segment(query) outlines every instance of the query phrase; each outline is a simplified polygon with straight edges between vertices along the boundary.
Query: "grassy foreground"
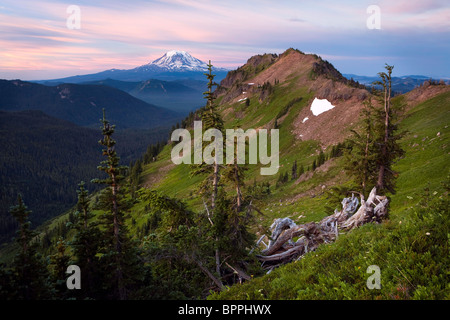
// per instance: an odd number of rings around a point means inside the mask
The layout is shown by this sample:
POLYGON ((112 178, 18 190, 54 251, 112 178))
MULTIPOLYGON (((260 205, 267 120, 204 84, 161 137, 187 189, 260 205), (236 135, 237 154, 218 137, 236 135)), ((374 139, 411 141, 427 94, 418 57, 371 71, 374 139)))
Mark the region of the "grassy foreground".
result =
POLYGON ((242 285, 235 285, 220 293, 212 294, 208 299, 450 299, 450 258, 449 254, 450 234, 450 220, 448 194, 449 190, 449 133, 450 93, 445 93, 416 106, 407 112, 407 116, 402 123, 402 129, 409 131, 402 141, 406 156, 397 163, 396 168, 400 173, 397 183, 398 193, 391 196, 391 209, 390 218, 380 225, 368 224, 340 236, 335 243, 321 246, 317 251, 308 253, 299 261, 285 265, 264 276, 256 278, 242 285), (367 268, 372 265, 379 266, 381 273, 381 289, 368 289, 367 282, 372 273, 367 273, 367 268))

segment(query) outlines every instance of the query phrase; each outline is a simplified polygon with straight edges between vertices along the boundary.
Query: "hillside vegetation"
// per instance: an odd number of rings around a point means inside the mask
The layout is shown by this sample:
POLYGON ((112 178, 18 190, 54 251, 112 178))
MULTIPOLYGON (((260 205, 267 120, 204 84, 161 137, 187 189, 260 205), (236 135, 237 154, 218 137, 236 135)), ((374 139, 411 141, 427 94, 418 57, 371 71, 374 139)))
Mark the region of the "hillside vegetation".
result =
MULTIPOLYGON (((351 149, 347 139, 352 136, 351 129, 360 130, 363 126, 361 113, 366 103, 373 94, 357 83, 346 79, 330 64, 317 56, 290 49, 280 55, 267 54, 253 57, 242 67, 228 74, 214 93, 206 92, 207 105, 196 113, 192 113, 177 126, 193 130, 193 121, 202 119, 207 126, 228 128, 279 129, 279 167, 276 175, 264 176, 260 174, 261 165, 231 166, 219 167, 223 175, 217 184, 215 165, 175 165, 171 160, 171 151, 176 142, 169 142, 155 155, 144 157, 130 168, 127 176, 117 175, 122 187, 116 190, 112 172, 122 173, 108 138, 113 135, 104 119, 102 144, 108 148, 105 154, 112 165, 109 179, 100 181, 109 188, 89 195, 87 201, 80 188, 77 207, 39 228, 40 252, 52 257, 52 271, 65 259, 87 267, 95 260, 92 270, 107 270, 104 274, 90 273, 91 280, 104 286, 84 293, 88 298, 190 299, 448 299, 450 294, 449 279, 449 213, 448 209, 449 173, 449 138, 450 87, 445 85, 426 85, 393 99, 393 104, 406 107, 400 119, 399 130, 404 132, 400 141, 404 154, 394 165, 396 180, 395 193, 386 193, 390 200, 389 218, 380 224, 369 223, 349 232, 341 232, 334 243, 324 244, 297 261, 275 268, 268 274, 256 256, 264 246, 255 247, 255 241, 261 236, 270 234, 269 228, 276 218, 288 217, 299 224, 320 220, 340 207, 340 201, 354 192, 360 182, 349 175, 346 166, 351 149), (368 289, 366 282, 370 275, 366 271, 373 264, 381 269, 381 289, 368 289), (310 107, 315 98, 328 100, 335 107, 318 115, 313 114, 310 107), (96 241, 96 231, 105 236, 105 241, 96 241), (83 245, 85 238, 91 239, 90 246, 83 245), (114 207, 107 199, 117 201, 114 207), (83 228, 83 211, 86 223, 83 228), (83 256, 79 250, 87 250, 83 256)), ((4 261, 10 260, 17 245, 2 251, 4 261)), ((74 297, 62 290, 56 293, 57 298, 74 297)))

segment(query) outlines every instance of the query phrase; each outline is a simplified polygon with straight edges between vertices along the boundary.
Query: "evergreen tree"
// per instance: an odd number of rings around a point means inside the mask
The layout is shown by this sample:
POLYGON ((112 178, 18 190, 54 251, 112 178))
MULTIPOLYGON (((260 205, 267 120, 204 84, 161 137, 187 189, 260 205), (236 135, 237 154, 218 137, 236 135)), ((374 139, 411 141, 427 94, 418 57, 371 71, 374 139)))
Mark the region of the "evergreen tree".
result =
POLYGON ((404 153, 398 141, 404 135, 401 133, 397 135, 398 126, 397 122, 399 115, 403 108, 403 104, 396 105, 392 105, 391 99, 392 89, 392 78, 391 76, 394 66, 390 66, 386 64, 385 68, 387 72, 380 72, 381 81, 375 82, 375 84, 381 85, 383 89, 382 96, 379 97, 384 108, 378 113, 384 121, 377 124, 376 129, 378 133, 378 143, 380 147, 379 155, 377 161, 378 171, 377 184, 376 184, 378 192, 383 192, 388 191, 395 194, 395 181, 397 173, 393 171, 392 166, 398 158, 402 156, 404 153))
MULTIPOLYGON (((213 92, 213 87, 218 85, 214 81, 215 76, 212 72, 212 65, 210 60, 208 66, 208 73, 205 74, 208 80, 208 91, 203 93, 204 97, 207 101, 205 108, 201 115, 203 127, 203 130, 214 129, 219 130, 223 135, 224 129, 223 119, 218 111, 217 113, 215 102, 215 96, 213 92)), ((219 155, 215 152, 214 157, 214 163, 210 165, 203 163, 201 165, 193 166, 193 175, 207 173, 208 175, 201 186, 201 193, 210 195, 210 207, 212 217, 215 214, 216 202, 220 181, 220 170, 221 166, 218 160, 219 155)), ((220 278, 220 253, 217 247, 215 251, 216 271, 220 278)), ((218 241, 219 234, 215 240, 218 241)), ((222 144, 222 146, 222 152, 224 149, 222 144)))
POLYGON ((13 262, 13 279, 15 292, 12 295, 12 299, 28 300, 49 299, 52 293, 52 289, 49 283, 49 273, 47 269, 47 265, 40 255, 36 254, 36 248, 37 244, 34 240, 36 233, 31 230, 31 224, 29 220, 29 214, 31 213, 23 202, 21 194, 19 195, 16 206, 11 207, 10 212, 12 216, 16 219, 19 225, 16 241, 20 248, 18 253, 13 262))
POLYGON ((298 175, 301 176, 303 173, 304 175, 305 170, 303 165, 301 165, 299 169, 299 171, 298 175))
POLYGON ((137 253, 128 236, 124 221, 125 212, 129 209, 130 204, 125 197, 125 193, 122 183, 125 179, 123 172, 127 167, 120 165, 120 159, 115 150, 115 142, 112 137, 115 130, 115 126, 110 124, 106 117, 103 109, 102 129, 103 139, 98 142, 104 146, 103 155, 107 157, 97 169, 107 174, 106 179, 94 179, 93 182, 107 185, 107 189, 102 192, 99 206, 104 212, 102 219, 103 228, 104 230, 102 253, 103 273, 110 276, 108 283, 111 287, 111 291, 112 297, 122 300, 127 299, 129 288, 134 285, 137 279, 141 276, 139 267, 141 266, 138 260, 137 253))
POLYGON ((240 212, 242 207, 243 201, 243 195, 242 191, 244 186, 245 171, 249 169, 248 168, 238 164, 236 160, 235 163, 226 166, 224 171, 223 176, 226 181, 230 182, 236 191, 236 203, 234 207, 236 211, 240 212))
POLYGON ((60 237, 56 245, 57 252, 50 257, 50 266, 52 270, 52 281, 55 285, 56 293, 59 299, 65 299, 69 297, 69 290, 67 289, 66 282, 67 275, 66 272, 67 268, 70 264, 70 256, 66 254, 66 244, 62 237, 60 237))
POLYGON ((79 266, 82 271, 81 286, 84 289, 79 293, 85 298, 101 298, 102 296, 96 286, 103 281, 100 268, 99 261, 97 255, 102 245, 102 234, 97 223, 90 220, 94 216, 89 207, 89 194, 85 187, 84 182, 81 182, 77 191, 78 196, 77 209, 74 222, 72 226, 76 232, 73 240, 71 244, 75 258, 74 264, 79 266))
MULTIPOLYGON (((395 193, 395 180, 398 174, 391 168, 396 160, 404 154, 398 141, 403 135, 403 133, 397 133, 398 129, 398 120, 404 105, 400 97, 395 104, 391 102, 391 77, 393 66, 386 65, 387 73, 381 71, 379 74, 382 80, 374 83, 382 86, 383 90, 377 98, 382 106, 381 108, 374 107, 370 99, 365 103, 365 107, 362 111, 362 120, 363 124, 361 132, 352 129, 352 137, 346 141, 345 145, 346 151, 346 171, 353 176, 360 187, 364 196, 367 196, 372 187, 376 185, 378 194, 389 192, 395 193)), ((342 145, 340 149, 345 148, 342 145)))
POLYGON ((376 165, 376 160, 378 149, 374 128, 374 124, 377 120, 375 117, 376 112, 373 107, 371 99, 363 103, 365 106, 362 112, 363 127, 360 134, 355 130, 351 130, 353 136, 347 141, 351 147, 351 149, 345 153, 346 160, 345 169, 347 173, 354 177, 361 188, 362 193, 366 198, 370 190, 376 183, 378 169, 376 165))
POLYGON ((319 157, 318 155, 317 165, 318 167, 325 163, 325 156, 322 149, 321 151, 320 149, 319 157))
POLYGON ((295 160, 292 166, 292 172, 291 177, 292 175, 292 180, 298 179, 297 178, 297 161, 295 160))

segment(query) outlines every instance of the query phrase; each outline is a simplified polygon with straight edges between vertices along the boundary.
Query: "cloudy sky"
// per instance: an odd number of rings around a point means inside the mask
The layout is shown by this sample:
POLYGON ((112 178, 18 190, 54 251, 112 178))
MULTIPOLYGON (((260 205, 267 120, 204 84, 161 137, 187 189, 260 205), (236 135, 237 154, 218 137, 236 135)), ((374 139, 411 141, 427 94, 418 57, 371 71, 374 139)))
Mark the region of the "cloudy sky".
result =
POLYGON ((65 1, 47 0, 0 0, 0 78, 29 80, 48 79, 97 72, 112 68, 129 69, 152 61, 170 50, 184 50, 204 61, 211 60, 215 66, 233 69, 245 63, 252 55, 266 53, 281 53, 291 47, 310 53, 315 53, 329 61, 341 72, 362 75, 373 75, 382 70, 385 63, 394 65, 394 75, 420 74, 428 76, 450 78, 450 4, 448 0, 415 1, 411 0, 312 1, 292 0, 166 0, 162 1, 76 0, 65 1), (80 7, 80 29, 69 29, 66 20, 74 22, 67 10, 71 4, 80 7), (367 21, 376 21, 373 11, 367 12, 369 5, 377 5, 380 10, 380 29, 368 29, 367 21))

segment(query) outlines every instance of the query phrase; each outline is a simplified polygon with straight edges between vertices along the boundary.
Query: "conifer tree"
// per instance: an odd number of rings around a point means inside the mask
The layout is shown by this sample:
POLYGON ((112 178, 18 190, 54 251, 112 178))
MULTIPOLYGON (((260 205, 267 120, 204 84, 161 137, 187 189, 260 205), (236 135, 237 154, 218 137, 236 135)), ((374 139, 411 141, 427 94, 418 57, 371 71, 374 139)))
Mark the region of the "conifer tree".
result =
POLYGON ((245 172, 248 168, 238 164, 236 160, 233 164, 230 164, 225 167, 223 174, 224 179, 232 184, 236 191, 236 202, 235 209, 238 213, 241 210, 243 203, 243 194, 242 192, 244 185, 245 172))
POLYGON ((20 248, 18 253, 13 262, 13 275, 15 292, 13 293, 14 299, 27 300, 50 299, 52 291, 49 281, 49 273, 47 269, 47 265, 44 261, 41 256, 37 254, 36 249, 37 243, 33 241, 36 233, 31 230, 31 224, 29 220, 29 216, 31 212, 24 203, 19 193, 16 206, 11 207, 10 212, 12 216, 16 219, 19 225, 16 241, 20 248))
MULTIPOLYGON (((215 152, 214 157, 214 163, 210 165, 203 163, 200 165, 193 167, 192 175, 207 173, 208 175, 201 187, 202 193, 210 194, 210 202, 211 216, 215 215, 216 202, 220 183, 220 170, 221 166, 218 160, 219 155, 215 152)), ((208 80, 208 91, 203 93, 204 97, 207 101, 205 108, 201 116, 203 126, 203 130, 214 129, 219 130, 223 135, 224 127, 221 115, 217 112, 215 102, 214 104, 215 96, 213 92, 213 87, 218 85, 214 81, 215 76, 212 72, 212 65, 210 60, 208 66, 208 73, 205 73, 208 80)), ((215 251, 216 273, 220 276, 221 272, 220 271, 220 253, 217 247, 215 251)), ((216 237, 216 242, 218 242, 219 234, 216 237)), ((224 149, 222 144, 222 150, 224 149)))
POLYGON ((99 206, 104 212, 103 219, 104 239, 103 249, 104 273, 111 276, 109 283, 112 287, 112 291, 113 297, 122 300, 127 298, 128 291, 127 287, 134 284, 136 277, 140 277, 139 270, 140 263, 137 260, 137 254, 128 236, 126 228, 124 224, 124 216, 130 205, 126 199, 122 184, 125 178, 123 172, 128 167, 120 165, 120 159, 115 150, 115 142, 112 137, 115 130, 115 126, 110 124, 106 117, 103 109, 102 129, 103 139, 98 142, 105 147, 102 152, 106 158, 97 169, 106 173, 107 177, 103 179, 94 179, 93 182, 107 185, 107 189, 103 191, 99 206))
POLYGON ((393 66, 386 65, 387 74, 383 72, 379 73, 382 81, 374 83, 382 86, 383 90, 378 98, 382 107, 375 107, 370 99, 365 102, 362 112, 362 127, 360 131, 352 130, 352 137, 346 141, 348 148, 345 153, 346 157, 346 164, 345 168, 348 173, 353 176, 361 189, 363 195, 367 197, 370 190, 375 186, 380 195, 388 191, 395 194, 395 180, 397 173, 393 171, 392 166, 398 158, 404 154, 398 142, 404 133, 397 133, 398 127, 397 121, 403 108, 403 104, 400 98, 398 103, 391 103, 391 75, 393 66))
POLYGON ((77 208, 74 222, 72 226, 76 233, 72 242, 71 243, 75 258, 74 264, 78 265, 83 272, 83 276, 81 278, 81 286, 83 289, 80 293, 86 298, 91 298, 102 297, 99 294, 99 290, 96 290, 96 284, 103 281, 101 276, 101 272, 99 269, 99 263, 97 255, 102 244, 102 233, 98 227, 98 223, 90 220, 95 215, 90 211, 89 198, 89 193, 85 188, 85 184, 83 181, 79 184, 77 208))
POLYGON ((325 156, 322 149, 321 151, 320 149, 319 157, 318 155, 317 165, 318 167, 325 163, 325 156))
POLYGON ((403 108, 403 104, 393 106, 391 101, 392 89, 392 71, 394 67, 386 64, 385 68, 388 72, 379 72, 381 80, 374 83, 382 86, 383 90, 380 100, 384 108, 379 113, 380 117, 384 120, 377 125, 376 129, 378 132, 379 137, 377 142, 380 147, 379 155, 377 161, 378 171, 377 184, 376 184, 378 192, 383 192, 388 191, 395 194, 395 180, 397 173, 393 171, 392 166, 396 160, 404 154, 404 150, 402 150, 398 142, 398 141, 403 135, 402 133, 398 134, 396 132, 398 129, 398 125, 396 121, 403 108))
POLYGON ((70 264, 70 256, 66 254, 66 243, 61 236, 56 244, 56 248, 57 252, 50 257, 51 262, 50 266, 52 270, 52 281, 55 285, 56 293, 59 299, 65 299, 69 297, 69 293, 67 289, 66 282, 67 275, 66 272, 67 268, 70 264))
POLYGON ((292 180, 298 179, 297 178, 297 161, 295 160, 292 166, 292 180))
POLYGON ((351 149, 345 153, 346 162, 345 169, 349 174, 353 176, 361 188, 362 193, 366 198, 370 190, 375 184, 377 173, 376 159, 377 153, 376 139, 374 130, 374 126, 377 119, 375 118, 376 112, 372 103, 371 99, 364 102, 364 109, 361 111, 363 126, 360 134, 355 130, 351 130, 352 136, 348 141, 351 149))
MULTIPOLYGON (((221 116, 217 111, 214 103, 215 97, 213 91, 213 87, 218 85, 214 81, 215 76, 212 72, 212 66, 211 61, 209 61, 208 68, 208 73, 205 74, 208 80, 208 91, 203 93, 207 100, 206 111, 202 113, 202 120, 205 131, 211 128, 219 130, 223 133, 224 129, 224 125, 221 116)), ((219 185, 220 173, 220 165, 217 160, 219 155, 215 153, 215 160, 213 166, 212 192, 211 199, 211 207, 214 212, 215 206, 215 198, 216 200, 219 185)))

